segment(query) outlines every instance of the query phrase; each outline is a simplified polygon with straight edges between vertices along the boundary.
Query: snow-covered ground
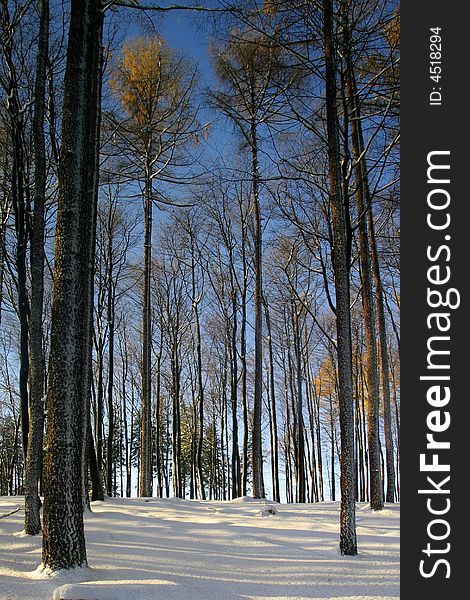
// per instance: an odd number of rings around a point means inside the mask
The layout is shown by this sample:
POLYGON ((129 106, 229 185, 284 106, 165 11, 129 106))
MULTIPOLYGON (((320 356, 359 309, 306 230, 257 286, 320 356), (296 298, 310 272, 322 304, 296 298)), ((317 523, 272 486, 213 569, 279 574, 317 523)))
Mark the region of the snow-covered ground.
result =
MULTIPOLYGON (((232 502, 198 501, 171 499, 110 499, 103 503, 92 503, 93 512, 86 517, 87 550, 90 568, 53 576, 39 571, 41 539, 22 535, 23 510, 0 520, 0 600, 77 600, 306 600, 330 598, 340 600, 397 600, 399 596, 399 505, 387 505, 382 513, 372 513, 366 504, 358 504, 357 515, 359 555, 355 557, 341 557, 338 548, 339 502, 301 505, 279 505, 243 498, 232 502), (276 514, 267 514, 266 504, 275 507, 276 514)), ((0 498, 0 516, 23 504, 22 498, 0 498)))

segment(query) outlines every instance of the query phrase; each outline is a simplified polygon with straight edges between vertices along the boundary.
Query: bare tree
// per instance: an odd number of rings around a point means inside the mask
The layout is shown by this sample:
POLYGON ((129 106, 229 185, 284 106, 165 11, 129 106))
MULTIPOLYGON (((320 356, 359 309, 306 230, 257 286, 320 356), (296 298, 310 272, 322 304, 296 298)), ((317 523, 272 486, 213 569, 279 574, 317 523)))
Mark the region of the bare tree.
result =
POLYGON ((264 498, 263 454, 262 441, 262 396, 263 346, 262 328, 263 317, 262 296, 262 219, 260 203, 260 190, 261 180, 259 158, 261 130, 270 119, 274 119, 283 103, 284 94, 292 84, 296 74, 289 64, 279 45, 272 41, 266 42, 264 38, 250 34, 241 37, 240 32, 235 31, 223 49, 214 49, 214 62, 222 89, 211 94, 214 105, 229 119, 235 124, 249 150, 251 163, 250 169, 254 239, 254 260, 255 282, 254 301, 255 323, 254 329, 255 341, 255 372, 252 447, 253 497, 264 498))
POLYGON ((184 161, 181 153, 184 146, 193 139, 197 125, 190 101, 197 77, 187 62, 170 49, 160 37, 138 38, 124 47, 122 56, 113 67, 112 86, 121 102, 126 117, 119 121, 112 115, 108 115, 108 125, 118 151, 122 152, 120 175, 125 179, 136 180, 142 183, 144 202, 144 267, 142 309, 142 411, 140 477, 140 495, 152 496, 153 478, 151 407, 151 299, 150 288, 152 257, 152 210, 155 202, 166 202, 162 191, 155 190, 155 182, 159 180, 173 182, 177 176, 177 171, 184 161))

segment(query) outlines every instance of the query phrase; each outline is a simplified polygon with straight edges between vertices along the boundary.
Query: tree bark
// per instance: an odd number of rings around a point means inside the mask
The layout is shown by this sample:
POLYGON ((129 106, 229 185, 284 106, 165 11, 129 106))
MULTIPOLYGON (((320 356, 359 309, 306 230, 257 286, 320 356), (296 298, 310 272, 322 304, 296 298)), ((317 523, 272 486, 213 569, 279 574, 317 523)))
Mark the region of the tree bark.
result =
MULTIPOLYGON (((241 496, 241 481, 240 460, 238 442, 238 417, 237 413, 238 395, 237 391, 238 387, 238 371, 237 348, 237 328, 238 324, 237 315, 237 306, 236 293, 233 284, 233 274, 231 274, 232 292, 232 303, 233 321, 231 325, 231 398, 232 424, 232 482, 231 499, 241 496)), ((234 268, 232 263, 231 268, 234 268)))
POLYGON ((162 426, 161 422, 162 412, 161 383, 161 365, 163 349, 163 321, 160 322, 160 335, 159 350, 156 363, 156 387, 155 410, 155 448, 157 477, 157 494, 161 499, 163 496, 163 469, 164 463, 163 459, 162 436, 162 426))
POLYGON ((252 445, 252 458, 253 498, 265 498, 263 467, 262 429, 262 373, 263 369, 262 338, 262 233, 259 188, 258 142, 257 137, 256 126, 253 122, 251 129, 252 174, 253 198, 253 206, 255 225, 254 254, 255 282, 254 301, 255 323, 254 331, 255 345, 254 387, 253 422, 252 445))
POLYGON ((297 488, 296 490, 297 502, 304 503, 306 500, 306 480, 304 462, 305 464, 305 445, 304 430, 303 407, 303 385, 302 362, 301 333, 300 316, 301 309, 294 301, 292 307, 294 335, 293 334, 294 342, 295 366, 296 376, 296 387, 297 397, 295 415, 296 413, 296 430, 295 434, 296 454, 296 480, 297 488))
POLYGON ((350 293, 349 268, 345 209, 341 191, 340 149, 337 107, 336 67, 333 32, 333 9, 332 0, 323 0, 323 30, 325 57, 326 101, 329 171, 333 232, 333 265, 335 277, 337 346, 338 358, 338 377, 341 439, 341 499, 340 522, 340 549, 342 554, 357 555, 355 515, 355 495, 354 418, 350 316, 350 293))
POLYGON ((59 194, 57 218, 54 284, 52 313, 49 388, 46 402, 48 422, 46 442, 43 551, 42 558, 44 566, 57 570, 85 566, 87 562, 83 518, 85 440, 87 432, 87 402, 84 388, 88 375, 89 334, 90 282, 89 263, 90 249, 95 243, 91 220, 96 211, 94 187, 89 185, 96 180, 96 138, 98 63, 96 57, 101 41, 101 6, 99 0, 72 0, 64 90, 62 144, 59 166, 59 194))
POLYGON ((197 437, 196 466, 199 488, 199 493, 202 500, 206 500, 203 470, 203 455, 204 423, 204 391, 202 365, 202 353, 199 308, 200 298, 196 298, 196 270, 195 251, 194 232, 189 224, 190 230, 191 258, 192 288, 192 304, 195 321, 196 332, 196 349, 197 371, 197 396, 198 400, 197 404, 198 410, 197 437))
POLYGON ((25 466, 25 532, 30 535, 36 535, 41 531, 40 510, 41 504, 38 491, 42 462, 44 415, 43 397, 44 393, 44 373, 45 365, 43 347, 43 333, 42 329, 44 286, 44 210, 46 190, 46 157, 44 127, 46 95, 46 70, 48 59, 49 15, 49 0, 39 0, 38 5, 40 19, 36 68, 33 132, 35 167, 34 200, 33 223, 31 237, 31 301, 29 349, 30 361, 30 382, 28 447, 25 466))
POLYGON ((150 294, 152 249, 152 195, 150 175, 150 166, 147 165, 146 170, 144 220, 144 272, 142 318, 143 323, 142 336, 142 400, 140 460, 140 497, 151 497, 153 492, 152 431, 151 408, 151 302, 150 294))
POLYGON ((247 311, 246 301, 247 291, 247 278, 248 280, 246 253, 246 221, 240 204, 240 213, 242 221, 242 252, 243 274, 243 284, 241 292, 241 312, 240 341, 241 375, 241 394, 242 406, 243 428, 242 455, 241 492, 243 497, 247 495, 248 465, 248 441, 249 433, 248 412, 247 389, 247 372, 246 349, 246 333, 247 311))
POLYGON ((106 454, 107 464, 107 475, 106 479, 108 496, 113 496, 112 483, 112 471, 114 456, 114 409, 113 400, 114 378, 114 353, 115 321, 115 293, 112 269, 113 264, 112 257, 112 230, 110 225, 109 230, 109 242, 108 253, 109 267, 107 287, 107 292, 108 296, 107 301, 107 316, 109 337, 108 342, 108 423, 107 448, 106 454))
POLYGON ((172 470, 173 492, 175 497, 182 497, 183 490, 182 489, 181 452, 181 429, 180 406, 180 390, 181 386, 178 341, 178 336, 179 320, 176 318, 176 323, 171 325, 173 338, 172 340, 171 355, 172 387, 171 393, 172 397, 172 470))

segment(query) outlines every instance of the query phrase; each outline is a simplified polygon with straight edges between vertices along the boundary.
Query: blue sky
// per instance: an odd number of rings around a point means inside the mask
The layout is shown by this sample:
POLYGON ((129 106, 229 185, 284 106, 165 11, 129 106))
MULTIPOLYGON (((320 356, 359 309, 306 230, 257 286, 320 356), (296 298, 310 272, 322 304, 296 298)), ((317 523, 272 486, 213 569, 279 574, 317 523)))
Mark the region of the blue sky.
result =
POLYGON ((176 11, 165 14, 161 21, 161 34, 168 42, 170 46, 182 49, 186 55, 194 57, 197 61, 202 74, 205 79, 210 74, 211 69, 207 54, 207 46, 209 39, 209 35, 204 26, 203 16, 195 17, 186 12, 178 12, 176 11))

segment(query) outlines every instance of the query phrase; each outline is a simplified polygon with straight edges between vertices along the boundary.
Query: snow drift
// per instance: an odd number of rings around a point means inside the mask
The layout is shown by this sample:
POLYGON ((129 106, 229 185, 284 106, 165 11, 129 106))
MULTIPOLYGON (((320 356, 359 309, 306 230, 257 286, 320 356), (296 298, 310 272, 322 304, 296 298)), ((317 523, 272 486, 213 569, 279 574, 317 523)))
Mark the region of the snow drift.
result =
MULTIPOLYGON (((20 536, 24 515, 22 510, 0 520, 0 600, 185 600, 320 600, 399 600, 399 505, 388 505, 383 512, 373 513, 367 505, 359 504, 357 514, 359 556, 353 557, 341 556, 338 549, 339 502, 283 505, 271 502, 242 500, 227 502, 162 499, 110 499, 93 505, 93 512, 86 516, 86 527, 89 568, 56 574, 37 569, 41 559, 41 538, 20 536)), ((0 498, 0 515, 9 512, 22 503, 22 498, 0 498)))

